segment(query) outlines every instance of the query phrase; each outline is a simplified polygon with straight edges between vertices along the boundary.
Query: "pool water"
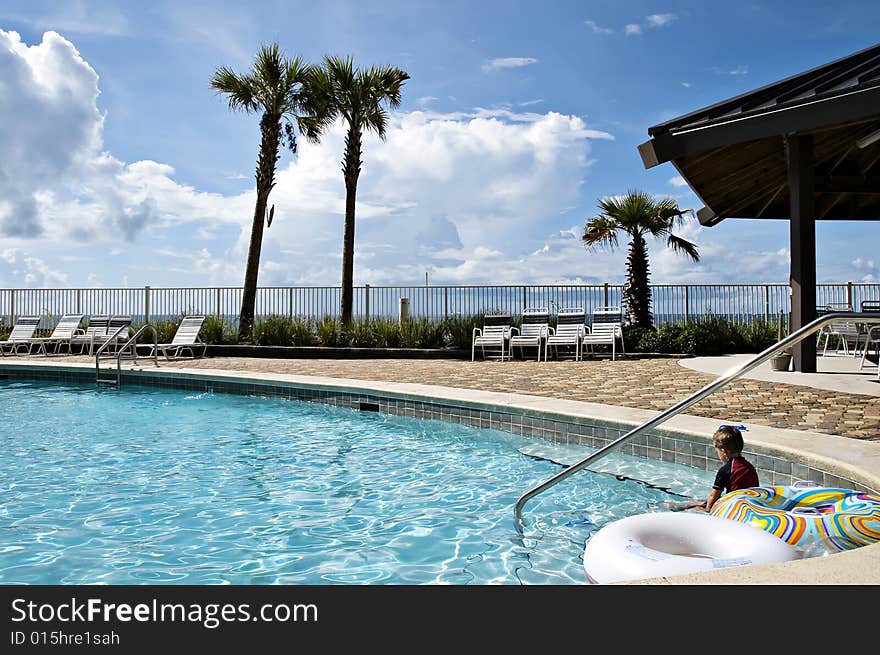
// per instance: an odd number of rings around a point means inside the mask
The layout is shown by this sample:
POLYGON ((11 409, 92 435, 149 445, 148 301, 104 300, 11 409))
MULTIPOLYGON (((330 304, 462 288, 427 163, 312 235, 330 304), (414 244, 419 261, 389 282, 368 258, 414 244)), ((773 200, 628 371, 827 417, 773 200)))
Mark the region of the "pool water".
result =
MULTIPOLYGON (((654 509, 664 500, 681 500, 680 493, 702 495, 711 483, 711 473, 614 454, 601 461, 606 473, 584 471, 530 502, 526 508, 527 529, 523 540, 514 526, 513 507, 520 494, 562 469, 557 463, 523 454, 539 440, 436 421, 397 417, 290 400, 137 387, 99 389, 91 385, 4 381, 0 391, 0 584, 584 584, 581 555, 589 535, 609 521, 654 509), (631 478, 667 481, 664 489, 631 478)), ((585 455, 589 449, 568 447, 585 455)))

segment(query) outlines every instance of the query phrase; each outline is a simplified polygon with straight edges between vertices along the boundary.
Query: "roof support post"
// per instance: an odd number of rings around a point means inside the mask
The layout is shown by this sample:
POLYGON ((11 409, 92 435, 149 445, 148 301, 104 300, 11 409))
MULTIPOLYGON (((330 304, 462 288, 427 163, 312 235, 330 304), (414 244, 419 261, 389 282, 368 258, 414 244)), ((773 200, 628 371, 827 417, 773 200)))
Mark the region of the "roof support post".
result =
MULTIPOLYGON (((796 134, 787 136, 787 161, 790 196, 790 241, 791 257, 792 317, 791 326, 792 332, 799 329, 816 318, 816 236, 815 225, 813 139, 811 135, 796 134)), ((793 354, 794 370, 802 372, 816 372, 816 340, 804 339, 794 346, 793 354)))

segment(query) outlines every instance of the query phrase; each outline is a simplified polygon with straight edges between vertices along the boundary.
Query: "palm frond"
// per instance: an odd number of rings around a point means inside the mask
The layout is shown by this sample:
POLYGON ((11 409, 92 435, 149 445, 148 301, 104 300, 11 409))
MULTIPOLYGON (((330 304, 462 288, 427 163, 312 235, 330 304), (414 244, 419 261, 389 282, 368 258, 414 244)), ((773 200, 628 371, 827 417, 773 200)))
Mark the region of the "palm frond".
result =
POLYGON ((259 110, 259 105, 256 100, 256 82, 248 75, 238 75, 225 66, 216 70, 211 80, 211 86, 219 93, 226 94, 230 110, 242 110, 248 112, 253 112, 259 110))
POLYGON ((692 242, 672 234, 669 234, 667 241, 667 245, 675 252, 684 254, 686 255, 695 262, 699 262, 700 259, 698 251, 698 246, 692 242))
POLYGON ((606 247, 611 250, 617 247, 618 243, 617 233, 618 225, 614 220, 606 216, 599 216, 588 221, 585 226, 582 240, 587 248, 591 248, 595 246, 602 247, 606 247))

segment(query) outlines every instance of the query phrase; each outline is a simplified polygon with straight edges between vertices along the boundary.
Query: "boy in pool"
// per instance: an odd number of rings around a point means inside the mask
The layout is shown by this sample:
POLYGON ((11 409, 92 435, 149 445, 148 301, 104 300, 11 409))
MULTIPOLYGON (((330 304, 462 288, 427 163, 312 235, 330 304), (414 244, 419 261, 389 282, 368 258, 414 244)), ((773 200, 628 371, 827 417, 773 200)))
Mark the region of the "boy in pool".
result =
POLYGON ((741 489, 759 486, 758 476, 754 466, 741 455, 744 445, 741 429, 746 429, 730 425, 722 425, 713 435, 713 444, 722 464, 718 471, 710 493, 705 501, 695 501, 683 503, 665 503, 666 508, 675 511, 693 508, 697 508, 708 512, 719 498, 725 493, 741 489))

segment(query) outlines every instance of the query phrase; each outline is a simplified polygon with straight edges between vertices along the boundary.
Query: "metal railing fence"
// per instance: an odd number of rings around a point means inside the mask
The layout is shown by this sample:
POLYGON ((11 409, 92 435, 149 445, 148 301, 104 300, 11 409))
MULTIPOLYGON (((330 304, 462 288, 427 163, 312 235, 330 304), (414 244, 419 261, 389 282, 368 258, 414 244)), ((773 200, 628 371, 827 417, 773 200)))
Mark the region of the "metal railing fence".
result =
MULTIPOLYGON (((354 318, 397 318, 400 299, 408 298, 410 316, 435 321, 457 315, 467 316, 494 311, 506 311, 517 317, 525 307, 547 307, 553 313, 564 307, 583 307, 589 316, 595 308, 608 305, 623 306, 623 286, 618 284, 567 284, 563 285, 504 285, 354 286, 354 318)), ((9 325, 16 316, 43 315, 42 328, 52 327, 59 317, 66 313, 131 315, 135 323, 179 317, 185 314, 205 314, 220 317, 233 325, 237 324, 242 292, 241 287, 145 287, 134 288, 0 289, 0 319, 9 325)), ((656 324, 685 323, 709 316, 722 317, 737 323, 776 319, 780 312, 787 316, 790 310, 789 286, 785 284, 652 284, 652 308, 656 324)), ((340 309, 340 286, 287 286, 258 288, 256 310, 257 317, 272 315, 319 320, 326 316, 338 317, 340 309)), ((857 312, 863 300, 880 300, 880 283, 817 284, 816 307, 848 305, 857 312)))

